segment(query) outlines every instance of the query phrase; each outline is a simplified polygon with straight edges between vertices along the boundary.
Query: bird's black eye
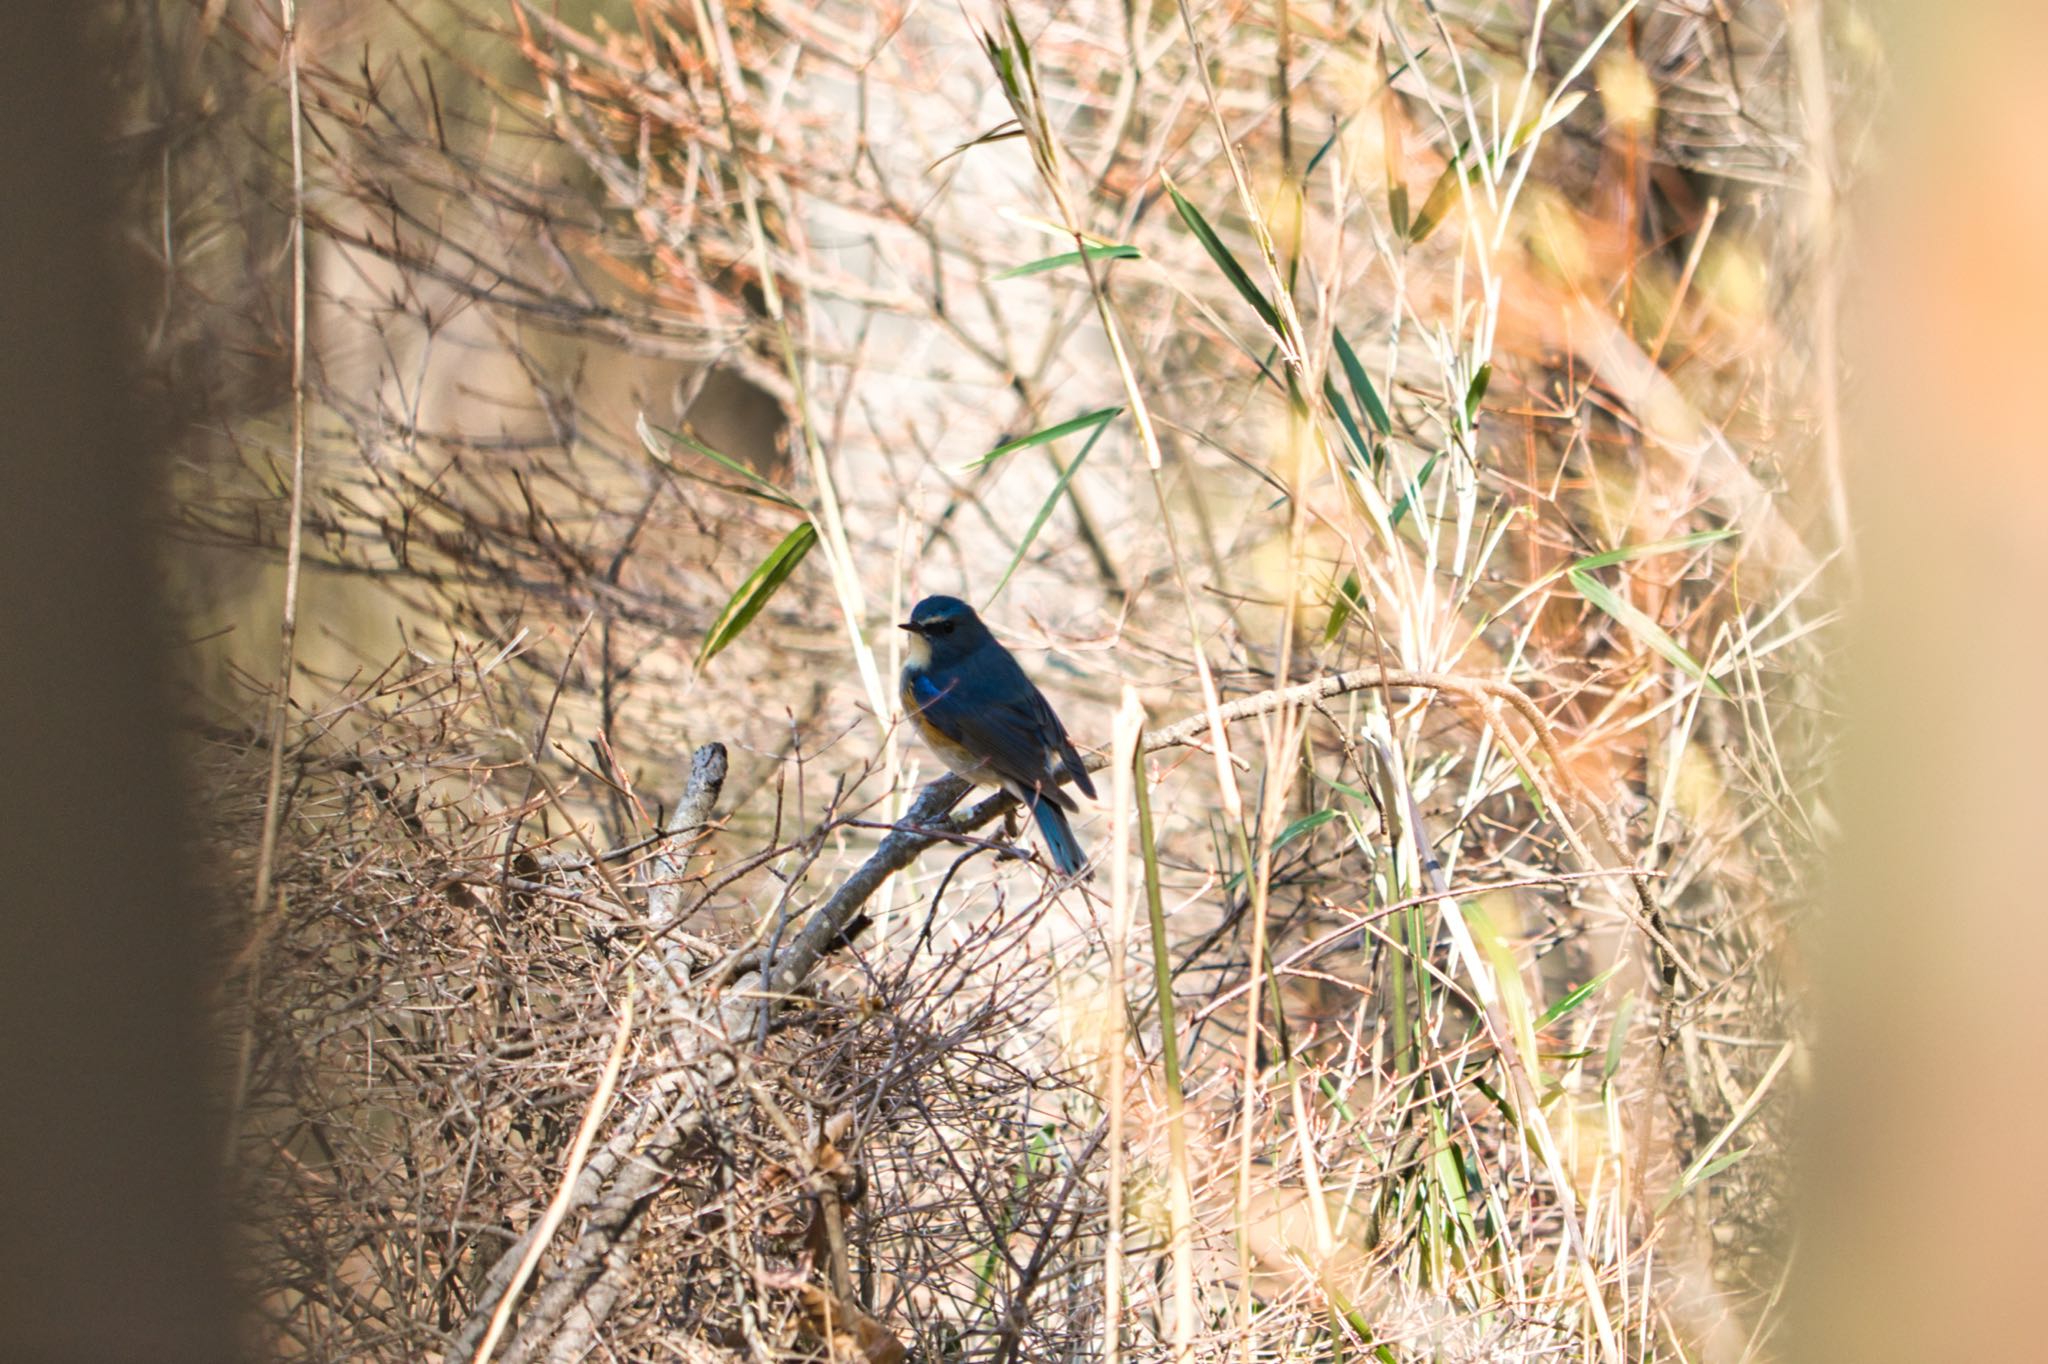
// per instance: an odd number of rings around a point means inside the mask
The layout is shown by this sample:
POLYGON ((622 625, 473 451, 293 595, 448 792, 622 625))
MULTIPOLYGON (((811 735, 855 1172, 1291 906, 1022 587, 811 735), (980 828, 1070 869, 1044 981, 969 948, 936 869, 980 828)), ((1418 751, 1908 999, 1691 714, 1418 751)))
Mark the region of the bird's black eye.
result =
POLYGON ((935 635, 946 635, 951 633, 954 628, 954 622, 947 620, 933 621, 926 627, 927 633, 935 635))

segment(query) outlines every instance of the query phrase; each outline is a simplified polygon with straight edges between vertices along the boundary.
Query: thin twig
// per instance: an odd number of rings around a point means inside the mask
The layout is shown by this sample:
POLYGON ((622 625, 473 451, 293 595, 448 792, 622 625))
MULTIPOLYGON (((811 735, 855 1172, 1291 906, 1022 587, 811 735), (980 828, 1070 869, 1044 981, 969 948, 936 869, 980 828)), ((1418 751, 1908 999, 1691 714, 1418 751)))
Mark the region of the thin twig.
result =
POLYGON ((298 585, 302 554, 303 489, 306 441, 305 422, 306 290, 305 175, 296 0, 281 0, 291 139, 293 188, 292 241, 292 335, 291 342, 292 454, 277 688, 272 700, 269 731, 269 766, 254 888, 251 897, 252 914, 261 914, 268 905, 280 824, 284 737, 291 679, 294 672, 298 585))
POLYGON ((569 1212, 578 1179, 599 1126, 608 1110, 631 1037, 638 977, 629 975, 622 1011, 609 1054, 568 1155, 558 1187, 505 1292, 498 1301, 488 1329, 473 1357, 473 1364, 486 1364, 507 1326, 515 1304, 552 1237, 569 1212))

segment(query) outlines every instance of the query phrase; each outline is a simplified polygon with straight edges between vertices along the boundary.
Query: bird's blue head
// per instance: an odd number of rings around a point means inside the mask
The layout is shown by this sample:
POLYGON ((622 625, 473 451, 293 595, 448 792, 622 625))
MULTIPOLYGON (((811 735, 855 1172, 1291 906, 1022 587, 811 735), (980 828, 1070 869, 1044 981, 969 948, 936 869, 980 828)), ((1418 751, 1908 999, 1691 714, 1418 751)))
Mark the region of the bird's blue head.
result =
POLYGON ((918 602, 901 628, 910 633, 909 663, 919 669, 948 666, 964 659, 994 637, 970 606, 954 597, 930 596, 918 602))

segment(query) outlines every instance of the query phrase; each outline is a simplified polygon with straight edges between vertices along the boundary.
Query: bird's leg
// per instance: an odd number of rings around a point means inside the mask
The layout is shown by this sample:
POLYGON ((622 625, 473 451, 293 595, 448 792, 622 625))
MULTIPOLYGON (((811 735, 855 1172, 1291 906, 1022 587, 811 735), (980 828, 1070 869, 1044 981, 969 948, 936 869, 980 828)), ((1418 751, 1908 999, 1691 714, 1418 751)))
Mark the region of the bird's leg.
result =
MULTIPOLYGON (((1021 847, 1022 831, 1019 819, 1020 806, 1006 808, 1001 816, 999 841, 1002 847, 997 854, 998 860, 1021 860, 1028 856, 1021 847)), ((1011 789, 1013 797, 1018 793, 1011 789)))

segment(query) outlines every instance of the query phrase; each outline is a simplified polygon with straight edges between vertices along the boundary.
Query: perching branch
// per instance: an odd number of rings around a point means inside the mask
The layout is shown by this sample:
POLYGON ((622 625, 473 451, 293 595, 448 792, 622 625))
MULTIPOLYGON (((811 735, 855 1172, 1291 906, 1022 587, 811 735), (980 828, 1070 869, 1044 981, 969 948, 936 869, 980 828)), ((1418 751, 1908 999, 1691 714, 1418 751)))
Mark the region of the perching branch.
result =
POLYGON ((648 918, 652 937, 664 938, 673 926, 680 908, 680 889, 686 873, 688 850, 684 837, 708 826, 728 772, 728 754, 723 744, 713 743, 698 747, 693 754, 686 790, 663 830, 668 839, 662 851, 652 862, 648 894, 648 918))
MULTIPOLYGON (((619 1277, 631 1271, 618 1249, 636 1235, 637 1214, 664 1181, 677 1151, 704 1120, 687 1099, 659 1125, 650 1121, 679 1090, 683 1073, 694 1070, 699 1094, 714 1093, 734 1080, 739 1062, 727 1041, 749 1035, 762 997, 788 997, 801 986, 884 883, 935 843, 986 825, 1017 803, 1001 791, 948 818, 947 814, 971 789, 960 777, 948 775, 928 784, 880 845, 813 911, 773 963, 767 980, 757 970, 741 975, 718 1001, 714 1015, 673 1031, 675 1070, 585 1170, 576 1208, 594 1208, 577 1243, 555 1275, 538 1290, 507 1359, 537 1358, 556 1332, 572 1330, 578 1344, 589 1342, 619 1297, 619 1277), (600 1198, 600 1171, 618 1176, 600 1198)), ((1458 675, 1365 667, 1225 702, 1216 711, 1225 724, 1351 692, 1376 689, 1429 690, 1479 704, 1488 727, 1499 729, 1498 706, 1514 708, 1533 729, 1537 744, 1564 785, 1564 799, 1551 802, 1568 824, 1581 805, 1590 805, 1618 861, 1620 837, 1593 794, 1566 763, 1548 719, 1524 692, 1507 683, 1458 675)), ((694 755, 691 785, 669 826, 675 832, 707 824, 724 776, 723 749, 711 744, 694 755)), ((1702 989, 1703 983, 1669 946, 1646 872, 1631 870, 1643 926, 1663 954, 1702 989)), ((1206 711, 1143 736, 1146 752, 1199 742, 1212 728, 1212 715, 1206 711)), ((471 1322, 487 1323, 513 1266, 527 1249, 523 1243, 512 1246, 486 1279, 486 1293, 471 1322)), ((1108 755, 1094 754, 1084 761, 1091 771, 1108 766, 1108 755)), ((681 868, 664 865, 660 879, 669 881, 681 868)))

